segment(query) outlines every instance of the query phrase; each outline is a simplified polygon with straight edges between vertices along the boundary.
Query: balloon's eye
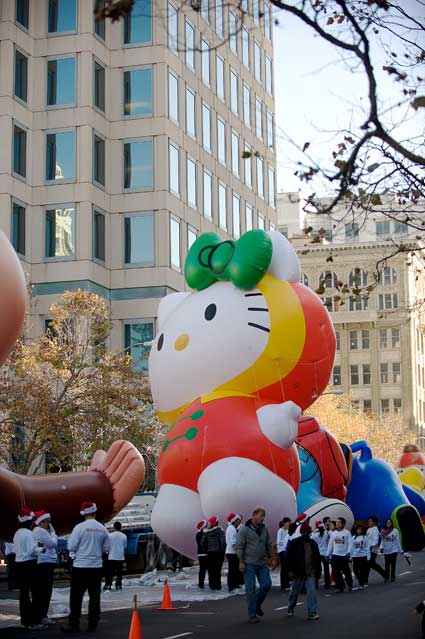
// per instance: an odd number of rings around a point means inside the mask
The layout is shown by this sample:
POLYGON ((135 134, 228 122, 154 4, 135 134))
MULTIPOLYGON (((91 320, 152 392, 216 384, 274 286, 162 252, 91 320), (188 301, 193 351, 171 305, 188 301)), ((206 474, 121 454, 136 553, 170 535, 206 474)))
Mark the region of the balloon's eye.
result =
POLYGON ((217 309, 216 305, 212 303, 213 304, 209 304, 205 310, 205 311, 204 315, 206 320, 208 321, 212 320, 215 316, 217 311, 217 309))
POLYGON ((162 333, 159 337, 157 344, 157 350, 160 351, 162 349, 164 341, 164 334, 162 333))

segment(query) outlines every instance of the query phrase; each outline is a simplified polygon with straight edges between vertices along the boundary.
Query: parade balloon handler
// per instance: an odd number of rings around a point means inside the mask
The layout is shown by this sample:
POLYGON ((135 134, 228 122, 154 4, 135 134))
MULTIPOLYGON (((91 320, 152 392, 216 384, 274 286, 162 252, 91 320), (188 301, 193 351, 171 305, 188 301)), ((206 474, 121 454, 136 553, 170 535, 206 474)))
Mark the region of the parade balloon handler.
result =
POLYGON ((228 563, 228 568, 227 583, 229 592, 231 592, 244 584, 244 577, 239 568, 239 560, 237 554, 237 538, 238 530, 241 524, 242 517, 236 513, 232 512, 227 517, 228 526, 226 530, 226 556, 228 563))
POLYGON ((20 592, 19 601, 19 605, 21 624, 28 629, 37 630, 44 628, 40 623, 40 613, 36 606, 37 572, 37 558, 43 548, 39 547, 32 532, 34 516, 34 513, 27 507, 23 507, 19 512, 18 517, 19 527, 13 538, 15 554, 17 584, 20 592))
POLYGON ((315 530, 312 534, 312 538, 317 544, 319 549, 321 561, 323 568, 325 589, 330 589, 330 583, 329 560, 327 556, 327 552, 329 544, 330 535, 323 522, 317 521, 315 523, 315 530))
POLYGON ((289 537, 289 533, 288 531, 291 521, 289 517, 284 517, 279 524, 279 529, 277 533, 276 543, 278 556, 280 561, 280 584, 281 590, 289 590, 290 586, 286 560, 286 554, 289 537))
POLYGON ((200 589, 204 589, 204 585, 205 579, 208 569, 208 556, 204 546, 202 543, 204 531, 207 525, 207 520, 203 519, 197 523, 196 530, 197 528, 196 536, 195 536, 197 547, 197 555, 199 566, 198 581, 198 585, 200 589))
POLYGON ((210 590, 221 590, 222 586, 221 581, 221 572, 224 561, 226 545, 225 534, 219 523, 217 516, 212 516, 207 521, 207 525, 203 532, 203 536, 201 544, 207 554, 207 564, 209 583, 210 590))
POLYGON ((345 583, 350 591, 352 591, 353 585, 353 581, 349 561, 351 554, 351 536, 348 530, 345 529, 346 522, 344 518, 338 518, 336 521, 336 530, 331 536, 329 543, 327 554, 331 561, 333 578, 338 592, 343 593, 345 588, 345 583))
POLYGON ((109 546, 110 544, 106 567, 106 577, 104 589, 107 590, 111 590, 114 576, 116 575, 115 588, 118 590, 122 590, 122 581, 123 567, 128 540, 126 535, 121 530, 122 526, 120 521, 115 521, 113 525, 114 530, 109 533, 109 546))
POLYGON ((396 579, 396 566, 398 553, 401 553, 407 560, 410 566, 410 554, 403 551, 400 542, 400 536, 391 519, 386 520, 385 527, 381 529, 381 541, 380 552, 384 554, 385 564, 385 584, 389 581, 394 582, 396 579))
POLYGON ((50 514, 44 510, 35 511, 34 522, 35 526, 33 532, 34 537, 36 542, 42 549, 38 556, 36 573, 37 587, 35 591, 35 604, 41 623, 47 626, 55 623, 53 620, 49 619, 48 614, 53 588, 54 569, 57 563, 57 537, 51 522, 51 518, 50 514))
POLYGON ((356 527, 356 531, 352 538, 351 547, 351 556, 353 563, 353 571, 359 583, 359 589, 363 589, 368 579, 370 555, 369 539, 365 533, 363 526, 360 525, 356 527))

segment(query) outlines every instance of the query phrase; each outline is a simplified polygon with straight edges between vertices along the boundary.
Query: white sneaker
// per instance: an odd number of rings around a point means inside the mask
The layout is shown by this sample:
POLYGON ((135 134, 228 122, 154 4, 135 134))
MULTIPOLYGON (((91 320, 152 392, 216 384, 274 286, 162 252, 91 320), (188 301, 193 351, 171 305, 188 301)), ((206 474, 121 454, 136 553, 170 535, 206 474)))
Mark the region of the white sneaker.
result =
POLYGON ((57 623, 54 620, 47 617, 46 617, 41 620, 41 624, 45 625, 44 626, 50 625, 54 625, 57 623))

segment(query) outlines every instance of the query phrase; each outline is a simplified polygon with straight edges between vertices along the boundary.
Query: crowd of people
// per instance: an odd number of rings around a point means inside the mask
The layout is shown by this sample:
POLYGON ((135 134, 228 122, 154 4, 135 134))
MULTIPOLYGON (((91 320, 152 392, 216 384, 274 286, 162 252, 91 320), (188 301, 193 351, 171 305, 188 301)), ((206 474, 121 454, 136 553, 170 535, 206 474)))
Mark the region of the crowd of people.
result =
MULTIPOLYGON (((357 525, 352 535, 346 527, 346 521, 342 516, 333 521, 328 517, 314 523, 314 531, 307 515, 303 513, 293 522, 287 516, 280 521, 275 547, 280 565, 280 589, 289 591, 288 606, 288 616, 293 616, 299 595, 303 593, 307 595, 308 619, 314 620, 319 618, 316 592, 323 571, 324 589, 330 589, 333 583, 337 593, 353 590, 353 570, 359 589, 367 588, 370 570, 376 571, 386 583, 395 581, 397 557, 400 552, 408 559, 410 555, 402 550, 398 531, 389 519, 379 531, 377 517, 370 515, 367 528, 357 525), (376 560, 381 553, 384 558, 384 569, 376 560)), ((249 623, 258 623, 263 615, 262 605, 271 587, 270 568, 276 562, 271 536, 264 522, 266 514, 264 508, 256 508, 250 518, 242 525, 242 517, 234 512, 228 515, 226 533, 220 526, 217 516, 198 522, 196 536, 199 564, 199 587, 203 589, 206 576, 212 590, 221 590, 221 570, 226 556, 228 562, 227 585, 230 592, 245 585, 249 623)))

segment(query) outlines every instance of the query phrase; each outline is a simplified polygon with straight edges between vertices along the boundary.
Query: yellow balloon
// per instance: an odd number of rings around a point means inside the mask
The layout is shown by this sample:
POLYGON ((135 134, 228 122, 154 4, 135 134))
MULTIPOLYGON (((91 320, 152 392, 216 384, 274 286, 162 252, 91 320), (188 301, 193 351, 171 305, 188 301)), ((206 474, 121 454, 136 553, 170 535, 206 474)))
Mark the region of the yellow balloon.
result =
POLYGON ((410 467, 402 472, 399 476, 402 483, 408 486, 417 492, 421 494, 425 487, 425 480, 421 472, 418 468, 410 467))

